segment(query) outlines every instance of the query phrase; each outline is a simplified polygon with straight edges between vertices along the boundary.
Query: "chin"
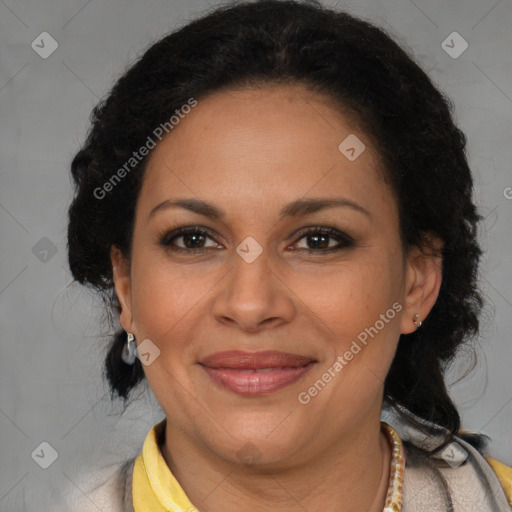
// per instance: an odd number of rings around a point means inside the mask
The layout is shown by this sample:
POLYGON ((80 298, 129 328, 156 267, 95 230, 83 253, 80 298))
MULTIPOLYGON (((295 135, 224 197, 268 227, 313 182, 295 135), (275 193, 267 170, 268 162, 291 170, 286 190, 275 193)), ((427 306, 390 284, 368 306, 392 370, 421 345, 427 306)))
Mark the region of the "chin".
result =
POLYGON ((262 422, 250 422, 220 423, 226 428, 216 432, 222 435, 222 439, 210 439, 212 449, 220 456, 233 462, 249 466, 271 467, 278 465, 293 456, 299 449, 304 440, 304 427, 295 429, 287 423, 285 430, 280 428, 283 424, 283 418, 281 414, 271 426, 268 421, 262 422))

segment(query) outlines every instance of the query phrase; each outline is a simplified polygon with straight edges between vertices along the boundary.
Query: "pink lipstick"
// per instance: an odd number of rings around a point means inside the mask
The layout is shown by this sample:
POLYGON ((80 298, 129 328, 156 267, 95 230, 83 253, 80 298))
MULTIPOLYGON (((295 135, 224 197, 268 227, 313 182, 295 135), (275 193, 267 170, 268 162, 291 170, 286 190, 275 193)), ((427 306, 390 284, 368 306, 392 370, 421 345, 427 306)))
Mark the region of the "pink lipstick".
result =
POLYGON ((274 392, 290 385, 298 380, 313 367, 316 361, 307 357, 288 353, 272 351, 253 352, 233 351, 226 351, 213 354, 200 361, 202 367, 213 381, 225 389, 244 395, 256 395, 274 392))

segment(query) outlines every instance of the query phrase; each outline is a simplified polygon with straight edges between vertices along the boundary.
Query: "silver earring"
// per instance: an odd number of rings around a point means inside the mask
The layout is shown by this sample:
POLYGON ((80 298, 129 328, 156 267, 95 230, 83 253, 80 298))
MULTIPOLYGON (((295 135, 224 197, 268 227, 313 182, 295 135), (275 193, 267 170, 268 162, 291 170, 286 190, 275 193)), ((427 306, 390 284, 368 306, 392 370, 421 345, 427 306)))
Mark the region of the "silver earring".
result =
POLYGON ((413 321, 418 328, 421 327, 422 323, 423 322, 419 320, 420 316, 419 314, 415 314, 413 318, 413 321))
POLYGON ((133 365, 135 361, 136 357, 136 346, 135 339, 133 334, 127 331, 127 340, 126 344, 123 348, 122 355, 121 354, 122 359, 125 363, 129 365, 133 365))

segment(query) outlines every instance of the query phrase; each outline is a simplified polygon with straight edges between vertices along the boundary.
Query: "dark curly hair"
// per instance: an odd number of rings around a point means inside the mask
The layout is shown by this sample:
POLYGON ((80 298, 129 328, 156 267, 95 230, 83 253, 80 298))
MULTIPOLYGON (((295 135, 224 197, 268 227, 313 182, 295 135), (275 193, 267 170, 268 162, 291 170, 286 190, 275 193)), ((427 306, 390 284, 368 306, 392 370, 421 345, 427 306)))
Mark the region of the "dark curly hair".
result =
MULTIPOLYGON (((236 2, 215 9, 156 42, 119 79, 107 97, 94 108, 87 140, 70 164, 76 192, 69 210, 68 243, 69 265, 75 280, 98 290, 111 311, 121 312, 114 288, 110 251, 115 244, 126 257, 130 256, 135 207, 149 153, 100 200, 97 191, 144 145, 153 131, 193 97, 197 100, 216 91, 279 83, 300 84, 329 98, 355 121, 372 142, 383 163, 383 173, 398 201, 402 247, 425 246, 429 232, 443 240, 442 283, 438 299, 421 329, 400 337, 397 351, 385 382, 384 399, 403 415, 437 424, 447 430, 447 440, 460 431, 460 417, 444 383, 444 371, 460 346, 478 333, 483 300, 477 287, 477 272, 481 251, 477 241, 477 224, 481 217, 472 201, 473 183, 465 153, 466 137, 452 120, 453 105, 407 52, 385 30, 347 13, 331 10, 314 1, 263 0, 255 2, 236 2)), ((131 391, 145 376, 138 358, 133 366, 126 365, 120 358, 126 335, 122 329, 113 338, 104 367, 112 395, 127 399, 131 391)))

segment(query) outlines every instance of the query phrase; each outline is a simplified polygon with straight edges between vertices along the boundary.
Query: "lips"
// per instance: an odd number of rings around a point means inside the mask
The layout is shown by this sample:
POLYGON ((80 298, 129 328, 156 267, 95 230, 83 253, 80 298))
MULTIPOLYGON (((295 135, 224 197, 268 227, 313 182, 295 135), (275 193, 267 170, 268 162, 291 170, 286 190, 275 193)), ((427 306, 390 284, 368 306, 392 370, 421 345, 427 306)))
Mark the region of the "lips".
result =
POLYGON ((269 351, 257 352, 227 351, 213 354, 200 361, 200 365, 213 381, 222 388, 243 395, 256 395, 274 392, 290 385, 297 381, 315 365, 316 361, 308 357, 283 352, 269 351))
POLYGON ((300 367, 310 363, 313 359, 295 354, 273 351, 252 352, 234 351, 226 351, 212 354, 203 359, 200 363, 211 368, 224 368, 254 370, 270 368, 295 367, 300 367))

